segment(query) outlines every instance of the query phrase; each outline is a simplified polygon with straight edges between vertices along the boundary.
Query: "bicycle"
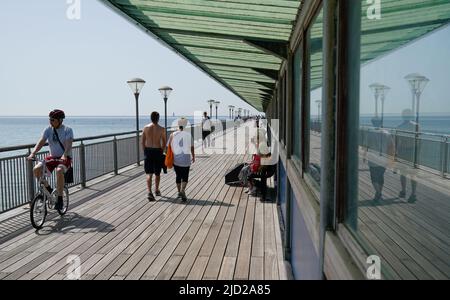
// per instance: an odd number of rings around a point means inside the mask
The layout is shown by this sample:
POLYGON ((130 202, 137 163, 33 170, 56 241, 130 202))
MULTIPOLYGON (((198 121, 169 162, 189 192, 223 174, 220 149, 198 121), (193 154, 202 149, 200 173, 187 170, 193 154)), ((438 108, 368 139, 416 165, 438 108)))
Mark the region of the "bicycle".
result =
MULTIPOLYGON (((52 175, 47 169, 45 160, 40 160, 35 158, 32 160, 42 164, 43 173, 39 180, 39 184, 38 191, 33 199, 31 203, 30 212, 30 218, 32 225, 35 229, 41 229, 45 222, 47 214, 47 209, 54 209, 57 201, 57 192, 56 188, 51 194, 45 186, 47 179, 52 175)), ((60 216, 65 215, 68 209, 69 203, 69 193, 68 188, 66 182, 64 186, 63 197, 63 209, 57 209, 60 216)))

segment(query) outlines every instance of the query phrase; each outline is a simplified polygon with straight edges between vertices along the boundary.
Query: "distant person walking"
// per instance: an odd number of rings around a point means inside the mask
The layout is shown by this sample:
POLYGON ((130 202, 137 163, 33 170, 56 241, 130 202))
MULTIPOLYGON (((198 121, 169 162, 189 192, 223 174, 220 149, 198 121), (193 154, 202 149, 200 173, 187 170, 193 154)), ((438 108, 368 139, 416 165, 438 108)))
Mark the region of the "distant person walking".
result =
POLYGON ((189 178, 189 174, 191 163, 195 163, 195 156, 193 143, 191 134, 185 130, 187 123, 187 119, 181 117, 178 121, 178 130, 170 135, 169 139, 169 143, 172 149, 174 156, 174 169, 176 173, 176 182, 178 193, 178 198, 181 198, 184 203, 187 200, 186 193, 186 188, 189 178))
MULTIPOLYGON (((415 138, 415 131, 420 132, 418 125, 413 121, 414 115, 411 109, 405 109, 402 113, 403 122, 396 128, 401 131, 396 146, 397 156, 410 162, 413 162, 414 158, 415 138)), ((407 178, 410 178, 411 184, 411 193, 408 202, 413 204, 417 199, 416 193, 417 185, 416 178, 417 172, 415 168, 408 165, 403 162, 397 162, 394 170, 400 173, 401 190, 399 193, 400 198, 406 198, 406 192, 407 178)), ((419 149, 415 150, 419 152, 419 149)))
POLYGON ((390 164, 392 166, 394 150, 394 142, 390 133, 381 127, 381 118, 373 118, 372 123, 374 127, 374 131, 369 132, 367 144, 375 149, 364 148, 364 153, 363 160, 368 162, 371 180, 373 187, 375 191, 374 202, 378 202, 382 200, 382 192, 384 185, 384 177, 386 169, 390 164), (380 155, 380 152, 388 156, 380 155))
POLYGON ((207 112, 204 112, 202 120, 202 139, 203 143, 202 144, 202 148, 205 147, 210 147, 210 137, 212 130, 212 124, 210 118, 207 114, 207 112))
POLYGON ((142 141, 142 147, 144 151, 145 162, 144 165, 145 172, 147 175, 148 201, 155 201, 155 198, 152 192, 152 176, 155 175, 155 192, 156 196, 162 196, 159 188, 161 171, 163 167, 163 150, 166 144, 166 132, 164 128, 158 125, 160 116, 158 112, 152 112, 151 117, 151 123, 145 126, 143 130, 142 141))

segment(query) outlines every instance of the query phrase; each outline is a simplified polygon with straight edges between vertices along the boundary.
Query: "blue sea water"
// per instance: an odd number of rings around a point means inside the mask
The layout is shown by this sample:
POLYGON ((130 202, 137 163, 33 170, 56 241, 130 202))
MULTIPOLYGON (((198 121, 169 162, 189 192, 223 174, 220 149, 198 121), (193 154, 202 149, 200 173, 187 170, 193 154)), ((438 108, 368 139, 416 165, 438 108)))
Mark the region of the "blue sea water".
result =
MULTIPOLYGON (((439 134, 450 135, 450 116, 443 116, 435 115, 433 116, 420 116, 419 120, 420 130, 421 132, 439 134)), ((384 127, 389 128, 395 128, 399 126, 403 121, 401 116, 384 116, 384 127)), ((360 121, 360 125, 366 125, 371 126, 371 120, 374 116, 361 116, 360 121)))
MULTIPOLYGON (((0 148, 5 147, 32 144, 36 143, 45 128, 50 125, 47 117, 0 117, 0 148)), ((136 130, 136 121, 135 117, 71 117, 66 119, 64 123, 73 129, 75 138, 87 137, 94 136, 132 131, 136 130)), ((149 117, 140 117, 139 123, 141 129, 146 124, 150 123, 149 117)), ((168 119, 168 126, 170 127, 179 118, 170 116, 168 119)), ((194 122, 194 116, 187 116, 187 118, 192 125, 194 122)), ((161 118, 159 124, 164 127, 164 118, 161 118)), ((226 117, 218 117, 223 120, 226 117)))
MULTIPOLYGON (((48 117, 0 117, 0 148, 4 147, 31 144, 36 143, 42 132, 48 125, 48 117)), ((64 123, 73 128, 75 136, 78 138, 131 131, 136 129, 136 121, 134 117, 70 117, 64 123)), ((450 116, 422 116, 420 119, 420 127, 422 132, 427 132, 439 134, 450 134, 450 116)), ((399 116, 384 116, 384 126, 394 128, 402 123, 402 118, 399 116)), ((360 125, 370 125, 372 116, 361 116, 360 125)), ((149 117, 140 117, 140 128, 149 123, 149 117)), ((168 127, 179 118, 170 116, 168 119, 168 127)), ((194 123, 194 116, 188 116, 189 122, 194 123)), ((160 125, 165 126, 163 117, 160 121, 160 125)), ((227 117, 218 117, 224 119, 227 117)))

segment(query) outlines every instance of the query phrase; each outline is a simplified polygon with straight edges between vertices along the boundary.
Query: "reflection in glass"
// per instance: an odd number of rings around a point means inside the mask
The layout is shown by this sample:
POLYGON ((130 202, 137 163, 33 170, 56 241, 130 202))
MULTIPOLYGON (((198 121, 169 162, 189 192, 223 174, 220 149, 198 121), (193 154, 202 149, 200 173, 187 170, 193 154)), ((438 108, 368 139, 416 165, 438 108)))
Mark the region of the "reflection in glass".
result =
POLYGON ((376 255, 381 258, 382 274, 384 278, 401 279, 450 279, 450 180, 448 176, 450 121, 450 86, 444 78, 450 78, 450 29, 448 25, 450 18, 450 2, 429 1, 404 1, 390 2, 390 7, 384 11, 381 20, 367 18, 368 3, 362 1, 361 71, 360 86, 359 173, 355 181, 358 185, 358 206, 352 213, 357 216, 357 226, 348 226, 369 255, 376 255), (385 95, 389 89, 389 100, 385 95), (381 115, 379 109, 381 103, 381 115))
POLYGON ((310 71, 309 94, 309 160, 307 172, 312 178, 318 186, 320 182, 321 162, 321 116, 320 105, 317 105, 321 98, 322 94, 323 68, 323 16, 323 12, 321 9, 317 16, 313 22, 308 34, 309 57, 310 71))

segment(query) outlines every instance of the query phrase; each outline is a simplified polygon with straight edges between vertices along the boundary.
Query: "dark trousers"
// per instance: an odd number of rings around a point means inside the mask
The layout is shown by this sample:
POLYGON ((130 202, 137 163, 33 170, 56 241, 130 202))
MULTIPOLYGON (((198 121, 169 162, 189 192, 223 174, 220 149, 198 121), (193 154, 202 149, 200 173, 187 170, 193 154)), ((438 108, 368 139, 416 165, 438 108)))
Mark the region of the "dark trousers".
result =
POLYGON ((183 181, 183 182, 188 183, 190 167, 182 167, 174 165, 174 169, 176 174, 176 183, 179 184, 183 181))
POLYGON ((207 141, 207 146, 210 146, 210 137, 211 131, 202 131, 202 138, 204 142, 206 138, 207 141))

